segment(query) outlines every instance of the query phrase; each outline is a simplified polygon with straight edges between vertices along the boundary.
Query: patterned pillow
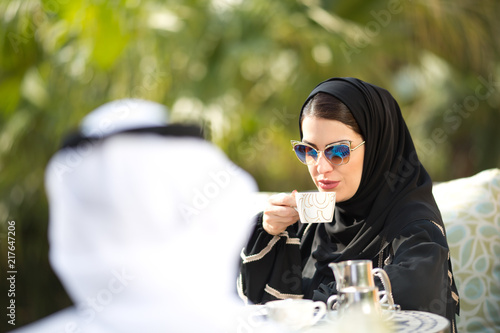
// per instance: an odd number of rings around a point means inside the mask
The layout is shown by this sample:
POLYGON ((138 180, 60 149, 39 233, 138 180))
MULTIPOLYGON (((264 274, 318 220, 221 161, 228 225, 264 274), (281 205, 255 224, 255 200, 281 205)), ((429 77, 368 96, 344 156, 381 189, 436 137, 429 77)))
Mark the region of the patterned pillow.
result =
POLYGON ((460 297, 460 315, 457 319, 457 328, 459 332, 500 332, 500 169, 490 169, 479 173, 471 177, 454 180, 434 186, 433 193, 440 209, 446 226, 454 273, 460 297))

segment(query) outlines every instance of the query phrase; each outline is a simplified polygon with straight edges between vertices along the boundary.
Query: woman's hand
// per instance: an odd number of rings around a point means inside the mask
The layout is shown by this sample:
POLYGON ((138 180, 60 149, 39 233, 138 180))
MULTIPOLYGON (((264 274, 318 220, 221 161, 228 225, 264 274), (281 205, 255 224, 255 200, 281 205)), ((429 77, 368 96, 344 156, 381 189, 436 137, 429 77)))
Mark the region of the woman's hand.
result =
POLYGON ((263 227, 266 232, 272 235, 277 235, 286 230, 287 227, 295 223, 299 218, 298 212, 296 210, 296 204, 295 195, 296 191, 293 191, 290 195, 283 193, 277 194, 270 197, 266 208, 263 214, 263 227))

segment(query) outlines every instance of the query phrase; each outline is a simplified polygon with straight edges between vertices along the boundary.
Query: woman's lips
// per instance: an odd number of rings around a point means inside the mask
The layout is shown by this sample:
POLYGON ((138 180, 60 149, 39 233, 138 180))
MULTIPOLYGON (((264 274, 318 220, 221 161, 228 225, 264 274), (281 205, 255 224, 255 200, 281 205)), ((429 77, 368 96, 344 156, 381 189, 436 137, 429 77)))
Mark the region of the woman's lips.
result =
POLYGON ((336 188, 340 182, 338 181, 322 180, 318 180, 318 184, 321 189, 326 190, 330 190, 336 188))

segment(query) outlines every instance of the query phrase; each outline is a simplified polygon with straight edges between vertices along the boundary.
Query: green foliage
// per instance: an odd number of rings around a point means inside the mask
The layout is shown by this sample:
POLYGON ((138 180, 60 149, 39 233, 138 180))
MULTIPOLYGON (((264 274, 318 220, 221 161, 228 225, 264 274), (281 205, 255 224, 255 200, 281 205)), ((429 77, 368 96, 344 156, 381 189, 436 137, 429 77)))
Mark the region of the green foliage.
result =
POLYGON ((312 189, 313 185, 305 167, 294 158, 289 141, 298 138, 298 114, 304 100, 317 83, 331 76, 354 76, 385 87, 392 92, 400 103, 424 164, 436 182, 471 175, 481 170, 500 166, 500 141, 497 127, 500 119, 500 40, 498 36, 500 3, 494 0, 475 1, 379 0, 324 1, 314 0, 283 1, 199 0, 184 1, 96 0, 78 1, 56 0, 0 0, 0 209, 2 272, 6 261, 6 221, 17 221, 16 258, 19 272, 18 325, 35 320, 70 304, 47 263, 47 230, 48 212, 43 183, 45 166, 66 133, 75 128, 84 115, 99 105, 118 98, 135 97, 157 101, 170 107, 173 121, 199 122, 206 128, 211 140, 225 151, 229 157, 253 175, 262 191, 284 191, 312 189))

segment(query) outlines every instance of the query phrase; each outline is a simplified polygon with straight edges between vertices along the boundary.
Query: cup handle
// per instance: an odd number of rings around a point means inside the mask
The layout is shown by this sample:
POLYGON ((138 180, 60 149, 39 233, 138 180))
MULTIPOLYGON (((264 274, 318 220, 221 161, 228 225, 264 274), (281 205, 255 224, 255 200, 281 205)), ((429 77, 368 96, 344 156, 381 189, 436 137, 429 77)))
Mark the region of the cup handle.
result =
POLYGON ((326 313, 326 305, 324 302, 320 301, 315 301, 313 304, 314 308, 318 310, 317 311, 311 321, 310 325, 313 325, 317 323, 326 313))
POLYGON ((388 303, 389 310, 394 310, 395 306, 392 293, 392 289, 391 285, 390 280, 387 274, 383 269, 379 268, 375 268, 372 270, 372 274, 380 279, 384 288, 384 290, 379 292, 379 294, 383 296, 380 300, 380 304, 388 303))
POLYGON ((336 309, 337 304, 338 296, 337 294, 330 296, 327 301, 327 307, 328 311, 334 310, 334 306, 336 309))

